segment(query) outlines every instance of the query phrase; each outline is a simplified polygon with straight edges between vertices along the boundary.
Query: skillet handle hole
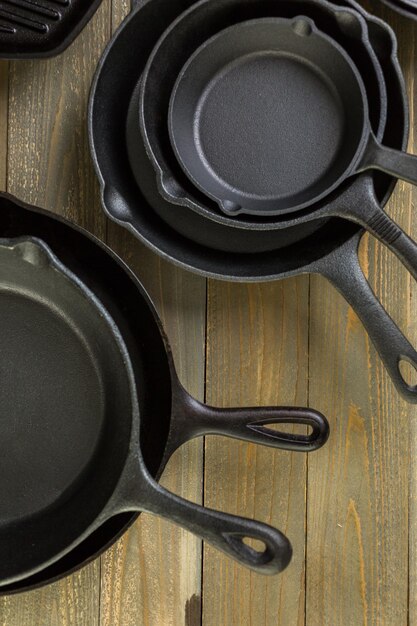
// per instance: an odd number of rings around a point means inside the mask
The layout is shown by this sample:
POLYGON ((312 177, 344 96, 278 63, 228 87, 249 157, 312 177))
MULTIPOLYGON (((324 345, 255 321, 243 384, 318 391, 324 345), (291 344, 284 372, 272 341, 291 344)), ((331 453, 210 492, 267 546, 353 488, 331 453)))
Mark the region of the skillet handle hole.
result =
POLYGON ((417 391, 417 365, 407 358, 402 357, 399 362, 399 371, 402 378, 405 384, 411 389, 417 391))
POLYGON ((256 538, 248 537, 243 537, 242 541, 245 545, 249 547, 256 552, 260 554, 262 554, 266 551, 267 547, 265 543, 261 540, 256 538))
POLYGON ((267 424, 267 426, 262 429, 266 435, 269 431, 273 431, 271 434, 273 437, 274 433, 282 433, 296 435, 298 436, 305 435, 309 437, 314 434, 313 428, 310 424, 294 423, 289 422, 275 423, 271 422, 267 424))

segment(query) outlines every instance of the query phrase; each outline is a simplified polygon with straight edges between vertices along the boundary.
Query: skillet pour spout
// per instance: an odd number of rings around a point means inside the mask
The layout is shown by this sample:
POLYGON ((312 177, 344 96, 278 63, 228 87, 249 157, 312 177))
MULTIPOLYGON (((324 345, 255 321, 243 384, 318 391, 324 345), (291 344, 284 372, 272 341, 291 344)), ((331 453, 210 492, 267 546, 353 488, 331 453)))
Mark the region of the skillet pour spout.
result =
MULTIPOLYGON (((0 321, 2 352, 0 371, 2 408, 7 418, 0 421, 0 457, 3 461, 0 482, 0 586, 15 583, 42 571, 70 553, 116 515, 128 513, 149 512, 177 523, 256 572, 270 574, 280 573, 290 562, 292 550, 289 540, 278 530, 264 523, 209 509, 187 501, 163 489, 148 471, 142 452, 147 448, 141 437, 142 407, 147 390, 137 383, 132 358, 119 326, 100 300, 77 275, 61 263, 41 239, 34 237, 22 237, 15 239, 0 239, 0 321), (245 542, 246 538, 259 540, 264 548, 256 551, 245 542)), ((181 438, 173 436, 180 426, 182 439, 210 433, 223 434, 280 448, 308 450, 319 448, 328 438, 328 424, 324 417, 309 409, 261 409, 218 410, 203 406, 182 390, 170 365, 169 349, 161 327, 162 355, 166 360, 167 378, 160 377, 160 392, 173 394, 167 450, 181 444, 181 438), (266 426, 272 422, 308 424, 313 431, 308 436, 276 432, 266 426), (175 427, 175 411, 181 411, 182 418, 175 427)))

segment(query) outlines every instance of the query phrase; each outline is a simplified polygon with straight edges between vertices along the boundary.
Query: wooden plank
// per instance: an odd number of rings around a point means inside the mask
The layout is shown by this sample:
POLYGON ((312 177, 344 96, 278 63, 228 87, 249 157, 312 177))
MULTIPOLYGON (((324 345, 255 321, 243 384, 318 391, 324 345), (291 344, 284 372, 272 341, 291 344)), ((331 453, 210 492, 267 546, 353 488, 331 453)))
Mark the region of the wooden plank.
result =
MULTIPOLYGON (((166 626, 184 624, 191 626, 200 625, 201 607, 201 542, 191 535, 164 521, 144 515, 134 526, 102 560, 100 625, 105 626, 142 626, 166 626)), ((206 306, 206 281, 176 268, 162 261, 126 232, 111 223, 108 234, 108 242, 127 262, 140 278, 151 295, 160 314, 171 344, 178 373, 183 384, 194 396, 202 400, 204 396, 205 324, 206 306)), ((202 501, 202 441, 195 441, 182 447, 169 462, 161 481, 164 486, 190 500, 202 501)), ((113 25, 115 28, 129 8, 129 3, 124 0, 113 2, 113 25)))
MULTIPOLYGON (((210 437, 206 441, 205 466, 205 505, 259 519, 280 528, 293 542, 294 560, 284 575, 271 578, 252 573, 209 548, 204 551, 203 588, 203 624, 213 624, 271 626, 304 624, 304 574, 306 458, 303 454, 278 451, 221 438, 210 437)), ((307 400, 308 344, 308 278, 302 277, 273 284, 241 285, 209 281, 207 344, 207 402, 219 406, 288 405, 305 405, 307 400)))
MULTIPOLYGON (((309 459, 307 535, 307 587, 306 622, 312 626, 334 626, 383 624, 399 626, 408 624, 408 498, 410 472, 409 457, 410 450, 409 429, 411 419, 416 417, 416 409, 399 398, 357 317, 330 285, 323 278, 314 277, 311 284, 310 336, 310 404, 325 412, 332 422, 332 436, 327 447, 309 459)), ((361 259, 371 284, 391 314, 405 332, 415 340, 417 327, 415 316, 416 287, 400 264, 380 245, 366 236, 362 242, 361 259)), ((412 212, 412 189, 401 183, 392 199, 388 209, 393 218, 415 237, 417 233, 417 224, 412 212)), ((401 55, 409 77, 415 70, 412 63, 414 33, 409 22, 391 14, 389 18, 401 39, 401 55)))
MULTIPOLYGON (((86 128, 86 116, 89 87, 95 67, 109 33, 110 1, 106 0, 85 30, 71 47, 59 57, 48 61, 10 63, 8 150, 8 190, 26 201, 41 205, 57 213, 65 215, 103 237, 105 233, 105 222, 100 209, 97 184, 89 156, 86 128)), ((0 600, 0 624, 6 626, 22 626, 38 624, 44 626, 91 626, 99 622, 99 599, 100 565, 99 560, 73 576, 41 590, 19 596, 5 597, 0 600)))
POLYGON ((9 65, 7 61, 0 61, 0 190, 5 190, 7 182, 7 133, 8 111, 8 83, 9 75, 8 71, 9 65))
POLYGON ((13 62, 10 67, 9 114, 8 190, 26 201, 36 203, 80 223, 98 236, 105 238, 105 221, 101 209, 97 182, 90 156, 87 134, 87 111, 89 92, 94 71, 110 32, 110 0, 106 0, 86 28, 66 52, 55 58, 45 61, 13 62))
MULTIPOLYGON (((409 478, 410 483, 409 504, 409 626, 417 626, 417 421, 415 411, 410 420, 409 427, 410 431, 409 478)), ((400 60, 405 73, 408 89, 410 105, 410 136, 409 149, 413 154, 417 154, 417 44, 417 24, 405 19, 399 19, 397 30, 400 43, 400 60)), ((413 332, 409 334, 414 338, 414 346, 417 342, 416 335, 416 325, 413 319, 417 308, 417 290, 411 279, 410 298, 406 313, 408 317, 407 325, 413 332)), ((417 230, 417 217, 416 213, 417 199, 417 189, 410 188, 407 192, 411 194, 408 217, 408 229, 416 238, 417 230)))

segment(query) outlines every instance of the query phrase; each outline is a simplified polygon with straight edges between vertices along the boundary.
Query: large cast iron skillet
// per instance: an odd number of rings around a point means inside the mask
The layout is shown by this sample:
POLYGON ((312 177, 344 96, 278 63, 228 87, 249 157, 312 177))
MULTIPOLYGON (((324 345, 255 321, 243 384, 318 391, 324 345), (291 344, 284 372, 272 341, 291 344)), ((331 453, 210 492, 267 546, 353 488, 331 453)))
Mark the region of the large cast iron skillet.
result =
MULTIPOLYGON (((358 258, 358 247, 363 231, 360 227, 335 218, 324 223, 310 236, 287 247, 259 254, 227 253, 200 245, 180 235, 161 221, 140 193, 127 166, 126 148, 120 139, 123 135, 130 98, 143 69, 139 59, 146 59, 152 48, 150 33, 153 10, 157 10, 158 20, 162 28, 172 21, 171 5, 164 14, 164 3, 153 0, 140 7, 127 18, 102 57, 92 89, 89 116, 90 138, 93 157, 102 187, 103 204, 107 214, 113 219, 126 227, 160 255, 184 267, 207 276, 240 281, 272 280, 302 273, 319 273, 328 278, 354 308, 364 324, 400 394, 410 402, 417 402, 417 388, 409 385, 400 372, 400 361, 407 361, 417 368, 417 354, 382 306, 370 287, 361 269, 358 258)), ((384 142, 389 147, 405 149, 407 136, 407 101, 403 80, 396 56, 396 46, 391 39, 392 48, 380 39, 379 43, 391 57, 387 61, 389 88, 392 98, 388 118, 392 124, 385 133, 384 142)), ((351 202, 360 202, 365 194, 374 194, 374 177, 361 175, 361 183, 355 178, 355 193, 351 193, 351 202)), ((377 190, 380 200, 386 202, 392 190, 392 181, 386 180, 377 190)), ((392 35, 391 29, 386 27, 384 36, 392 35)), ((188 3, 180 2, 178 8, 183 8, 188 3)))
MULTIPOLYGON (((5 417, 2 421, 0 451, 1 462, 0 489, 2 496, 0 538, 0 577, 4 585, 24 579, 63 556, 115 515, 126 511, 145 510, 164 516, 198 533, 246 565, 264 573, 275 573, 285 568, 292 556, 288 540, 278 531, 259 523, 211 511, 183 500, 164 490, 151 478, 142 459, 143 442, 139 437, 139 420, 160 422, 165 416, 169 422, 162 465, 166 463, 170 451, 191 437, 204 434, 222 434, 285 449, 309 451, 320 447, 328 437, 328 424, 322 416, 308 409, 215 409, 202 405, 188 395, 178 382, 167 344, 152 347, 160 364, 158 379, 137 385, 129 351, 116 323, 93 292, 60 262, 40 238, 26 237, 0 239, 0 309, 2 340, 1 395, 5 417), (164 409, 150 415, 144 401, 150 394, 171 394, 171 401, 164 409), (276 431, 267 426, 273 423, 305 424, 313 428, 310 435, 298 435, 276 431), (267 547, 263 553, 256 552, 241 541, 244 536, 261 538, 267 547)), ((159 323, 148 299, 137 290, 136 298, 144 298, 159 328, 159 323)), ((143 348, 141 341, 132 355, 138 359, 143 348)), ((151 329, 142 326, 142 334, 148 334, 151 329)))

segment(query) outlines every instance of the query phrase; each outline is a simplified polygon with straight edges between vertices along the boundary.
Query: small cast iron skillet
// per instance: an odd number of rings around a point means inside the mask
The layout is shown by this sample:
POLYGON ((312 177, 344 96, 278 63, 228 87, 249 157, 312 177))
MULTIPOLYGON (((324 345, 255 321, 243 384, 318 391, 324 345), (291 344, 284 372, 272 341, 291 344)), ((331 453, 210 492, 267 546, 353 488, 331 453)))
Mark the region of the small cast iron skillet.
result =
POLYGON ((91 18, 100 4, 101 0, 8 0, 0 4, 0 58, 14 59, 51 57, 60 53, 69 46, 91 18))
POLYGON ((350 177, 369 169, 378 169, 417 185, 417 157, 385 147, 378 142, 371 128, 368 101, 364 81, 355 65, 343 48, 329 36, 319 30, 311 18, 301 15, 293 19, 279 18, 254 19, 231 26, 203 43, 191 56, 179 74, 171 95, 168 120, 171 142, 177 158, 187 176, 200 190, 218 203, 223 212, 230 215, 251 214, 264 216, 292 214, 318 203, 350 177))
MULTIPOLYGON (((157 214, 178 233, 205 247, 228 252, 261 253, 288 246, 306 238, 320 228, 320 221, 312 219, 301 226, 289 227, 283 231, 281 224, 253 216, 248 222, 243 215, 237 220, 224 215, 214 203, 192 186, 176 161, 168 136, 168 110, 171 93, 177 75, 190 54, 208 37, 218 30, 247 17, 258 17, 283 14, 287 17, 296 17, 302 10, 312 15, 317 24, 348 50, 366 77, 367 91, 372 102, 371 113, 375 132, 382 138, 386 120, 386 89, 380 65, 369 42, 366 22, 358 13, 348 9, 341 9, 327 2, 293 0, 276 2, 253 0, 217 0, 213 2, 205 0, 193 5, 168 27, 151 53, 142 76, 148 87, 142 89, 142 77, 138 82, 131 99, 128 113, 126 138, 130 164, 138 186, 149 204, 157 214), (139 139, 141 131, 145 131, 145 118, 147 139, 143 144, 139 139), (157 177, 153 175, 151 162, 157 172, 157 177), (176 195, 176 204, 171 203, 176 195)), ((386 55, 393 48, 389 33, 382 41, 386 55)))
MULTIPOLYGON (((282 533, 264 524, 213 511, 186 501, 164 490, 151 476, 142 457, 139 435, 140 410, 138 397, 143 391, 137 387, 129 351, 115 322, 99 300, 77 277, 60 263, 43 241, 35 238, 0 239, 0 326, 2 338, 1 387, 0 393, 4 415, 1 426, 0 521, 0 581, 8 584, 24 579, 60 559, 115 515, 126 512, 147 511, 174 521, 259 573, 275 574, 284 569, 291 559, 291 546, 282 533), (260 553, 244 543, 245 536, 263 541, 265 549, 260 553)), ((309 451, 321 447, 328 437, 328 423, 319 413, 300 409, 238 409, 226 411, 203 406, 184 391, 174 374, 171 378, 173 414, 179 416, 179 429, 168 432, 168 440, 176 437, 177 444, 187 438, 187 421, 192 420, 191 434, 223 434, 285 449, 309 451), (296 435, 267 428, 271 423, 302 424, 312 427, 311 435, 296 435)))
MULTIPOLYGON (((277 2, 230 0, 200 0, 177 18, 164 33, 151 53, 141 78, 138 102, 133 107, 133 97, 127 136, 130 160, 138 185, 146 185, 141 174, 143 160, 138 127, 143 138, 147 156, 155 169, 158 188, 162 198, 172 205, 188 207, 201 216, 235 229, 236 247, 241 240, 243 250, 257 252, 281 245, 282 234, 266 235, 266 230, 272 231, 280 229, 269 216, 258 219, 256 215, 247 216, 240 213, 236 202, 227 202, 225 208, 230 210, 227 216, 219 208, 213 193, 214 204, 201 185, 194 185, 196 177, 191 180, 179 167, 168 136, 169 105, 177 77, 198 48, 227 28, 237 28, 246 19, 294 19, 303 14, 314 20, 315 25, 345 50, 366 78, 367 95, 372 105, 369 110, 373 129, 381 140, 386 121, 386 89, 380 66, 369 41, 366 21, 355 11, 340 8, 324 1, 283 1, 277 2), (254 235, 238 232, 242 229, 263 231, 263 237, 258 237, 254 246, 254 235), (240 220, 230 219, 235 212, 240 214, 240 220)), ((222 154, 222 164, 231 170, 235 163, 234 179, 243 171, 242 178, 253 182, 256 177, 257 158, 248 141, 244 148, 226 160, 222 154)), ((194 216, 188 217, 181 208, 174 210, 163 202, 154 207, 163 219, 186 235, 190 235, 190 223, 196 236, 197 226, 194 216)), ((242 109, 238 107, 236 121, 231 114, 232 133, 237 136, 239 124, 246 127, 243 137, 250 136, 250 128, 259 116, 259 127, 255 129, 257 138, 261 129, 268 146, 273 133, 265 132, 261 116, 254 114, 252 120, 242 119, 242 109)), ((267 159, 260 148, 262 186, 276 184, 277 173, 271 159, 267 159)), ((277 77, 267 76, 268 87, 274 94, 268 93, 271 102, 275 101, 277 77)), ((230 100, 222 99, 222 113, 218 121, 223 125, 230 107, 230 100)), ((290 155, 287 155, 281 166, 293 181, 290 155)), ((207 236, 206 245, 216 245, 215 237, 207 236)), ((313 161, 319 168, 322 159, 317 155, 313 161)), ((290 243, 296 235, 294 230, 287 234, 290 243)), ((241 98, 248 101, 247 87, 241 98)), ((328 163, 329 155, 324 153, 324 163, 328 163)), ((277 40, 267 43, 276 48, 277 40)), ((277 160, 277 150, 274 145, 275 164, 277 160)), ((298 101, 294 108, 298 111, 301 106, 298 101)), ((265 141, 258 141, 258 146, 264 146, 265 141)), ((237 45, 240 49, 244 42, 238 41, 237 45)), ((304 82, 310 77, 304 72, 304 82)), ((234 55, 232 46, 227 53, 234 55)), ((302 142, 307 141, 300 132, 302 142)), ((283 126, 288 127, 288 119, 283 126)))

